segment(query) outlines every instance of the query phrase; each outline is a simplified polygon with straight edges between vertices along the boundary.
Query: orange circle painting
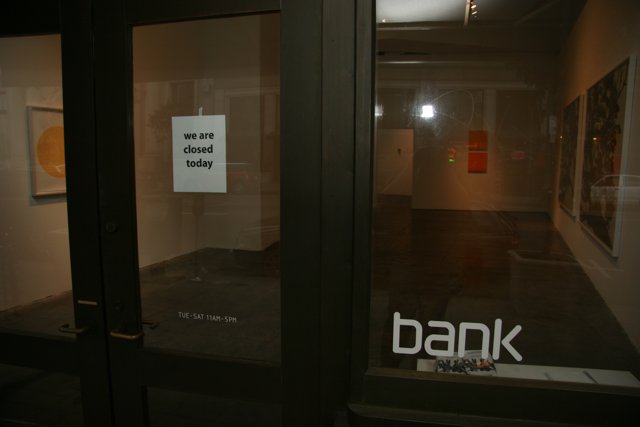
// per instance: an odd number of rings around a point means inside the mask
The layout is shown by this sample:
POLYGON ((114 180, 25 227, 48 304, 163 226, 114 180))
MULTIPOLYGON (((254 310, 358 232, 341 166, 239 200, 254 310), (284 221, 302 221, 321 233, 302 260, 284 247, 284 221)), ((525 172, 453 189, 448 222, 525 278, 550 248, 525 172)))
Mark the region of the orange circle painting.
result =
POLYGON ((38 140, 36 151, 37 151, 37 161, 47 174, 55 178, 65 178, 64 136, 63 128, 60 126, 51 126, 44 131, 38 140))

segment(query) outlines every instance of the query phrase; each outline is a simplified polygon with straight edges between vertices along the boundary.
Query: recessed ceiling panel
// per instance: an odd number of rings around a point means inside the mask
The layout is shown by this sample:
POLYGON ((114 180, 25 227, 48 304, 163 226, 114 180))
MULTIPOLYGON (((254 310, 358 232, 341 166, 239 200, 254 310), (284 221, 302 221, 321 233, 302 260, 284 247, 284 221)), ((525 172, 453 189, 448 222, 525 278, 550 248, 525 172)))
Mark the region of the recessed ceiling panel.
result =
MULTIPOLYGON (((440 22, 464 22, 467 0, 376 0, 377 23, 440 22)), ((479 22, 500 22, 509 21, 514 22, 520 19, 537 16, 544 12, 553 14, 558 11, 559 6, 571 3, 580 3, 581 0, 476 0, 479 22)))
POLYGON ((466 0, 376 0, 377 14, 377 22, 395 23, 404 22, 456 22, 464 21, 466 5, 466 0))

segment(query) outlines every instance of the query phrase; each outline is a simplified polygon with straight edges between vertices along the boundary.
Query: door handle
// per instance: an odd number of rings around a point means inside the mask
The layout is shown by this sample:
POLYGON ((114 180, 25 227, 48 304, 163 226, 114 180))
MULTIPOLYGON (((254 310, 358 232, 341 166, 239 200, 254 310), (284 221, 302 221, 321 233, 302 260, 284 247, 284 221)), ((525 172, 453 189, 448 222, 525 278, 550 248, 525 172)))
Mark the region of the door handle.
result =
MULTIPOLYGON (((145 335, 143 331, 133 334, 129 334, 121 332, 118 328, 108 333, 111 337, 128 341, 137 341, 145 335)), ((142 325, 147 326, 151 329, 155 329, 159 324, 158 322, 147 320, 141 321, 142 325)))
POLYGON ((124 333, 117 329, 112 331, 108 334, 113 338, 120 339, 128 341, 136 341, 143 337, 144 336, 144 332, 139 332, 134 334, 130 334, 124 333))
POLYGON ((142 320, 141 324, 150 328, 150 329, 154 329, 158 327, 159 326, 159 322, 154 321, 150 320, 142 320))
POLYGON ((67 323, 68 324, 61 325, 58 329, 59 332, 72 334, 79 335, 85 332, 90 328, 86 327, 82 327, 80 328, 72 327, 67 323))

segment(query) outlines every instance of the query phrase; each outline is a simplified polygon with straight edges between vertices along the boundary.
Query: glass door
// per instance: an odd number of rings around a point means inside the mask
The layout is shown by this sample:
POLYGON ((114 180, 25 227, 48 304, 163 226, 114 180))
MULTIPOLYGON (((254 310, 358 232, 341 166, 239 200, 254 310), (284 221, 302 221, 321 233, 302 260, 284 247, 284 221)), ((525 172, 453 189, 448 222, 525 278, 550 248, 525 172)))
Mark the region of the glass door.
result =
MULTIPOLYGON (((280 124, 279 13, 266 13, 133 27, 133 138, 135 158, 136 218, 141 313, 145 336, 141 341, 144 348, 155 355, 171 352, 190 353, 196 358, 235 359, 248 369, 260 366, 264 375, 272 375, 275 387, 281 358, 280 207, 280 124)), ((176 399, 175 393, 154 387, 147 390, 151 425, 172 425, 203 405, 197 416, 203 424, 244 419, 247 424, 280 425, 279 402, 256 405, 196 396, 183 396, 179 407, 168 406, 166 401, 176 399)), ((215 375, 209 378, 216 394, 226 395, 235 386, 218 383, 215 375)), ((277 396, 277 389, 272 389, 266 400, 277 396)))
MULTIPOLYGON (((349 117, 348 106, 332 110, 341 86, 334 85, 330 103, 323 88, 323 54, 336 60, 350 51, 329 48, 338 43, 329 36, 323 53, 323 17, 334 11, 317 1, 177 2, 98 1, 38 2, 45 10, 24 6, 4 16, 0 44, 0 155, 2 218, 0 274, 2 290, 0 321, 2 388, 9 391, 1 409, 2 422, 59 425, 319 425, 332 416, 330 407, 340 400, 331 386, 345 381, 319 372, 339 362, 346 366, 346 352, 320 342, 344 326, 330 305, 340 284, 322 272, 322 263, 345 255, 324 244, 321 233, 338 223, 341 210, 323 209, 322 199, 333 195, 322 182, 339 185, 332 168, 322 169, 323 143, 348 150, 349 125, 323 134, 323 115, 349 117), (333 315, 330 327, 320 325, 321 299, 325 299, 324 313, 333 315)), ((349 268, 340 258, 333 267, 347 277, 349 268)), ((350 179, 348 156, 341 182, 350 179)), ((350 80, 336 72, 333 84, 350 80)), ((350 28, 349 14, 340 23, 350 28)))
POLYGON ((2 345, 4 356, 0 368, 1 388, 9 394, 0 404, 0 424, 12 420, 42 422, 57 409, 61 409, 68 425, 81 425, 82 413, 79 381, 70 366, 59 367, 68 372, 36 368, 38 360, 28 360, 23 347, 29 345, 47 348, 56 345, 66 354, 70 355, 76 343, 74 335, 67 335, 57 328, 73 319, 73 304, 65 175, 60 34, 4 37, 0 39, 0 67, 2 74, 0 85, 0 222, 0 327, 3 341, 14 345, 2 345), (51 402, 40 397, 51 392, 66 396, 61 402, 51 402))
POLYGON ((0 347, 0 425, 49 425, 54 426, 111 425, 110 395, 100 279, 97 244, 97 205, 94 187, 95 165, 92 161, 93 139, 92 117, 93 105, 89 49, 88 7, 61 5, 56 1, 42 1, 35 4, 8 4, 1 18, 0 47, 0 347))
POLYGON ((314 379, 304 380, 315 375, 313 346, 305 347, 305 340, 314 343, 312 316, 294 319, 296 308, 289 302, 306 298, 314 303, 306 277, 312 277, 317 263, 312 244, 317 234, 315 197, 319 175, 297 175, 297 171, 312 171, 320 157, 307 156, 307 164, 300 163, 300 153, 315 149, 316 137, 303 138, 320 125, 313 110, 319 104, 313 96, 303 99, 304 90, 316 91, 298 79, 284 80, 284 73, 305 72, 301 65, 318 52, 312 47, 298 59, 291 54, 305 22, 302 5, 289 6, 278 1, 252 1, 236 5, 226 2, 153 2, 95 2, 94 13, 98 157, 102 252, 115 423, 119 425, 277 425, 317 421, 314 379))

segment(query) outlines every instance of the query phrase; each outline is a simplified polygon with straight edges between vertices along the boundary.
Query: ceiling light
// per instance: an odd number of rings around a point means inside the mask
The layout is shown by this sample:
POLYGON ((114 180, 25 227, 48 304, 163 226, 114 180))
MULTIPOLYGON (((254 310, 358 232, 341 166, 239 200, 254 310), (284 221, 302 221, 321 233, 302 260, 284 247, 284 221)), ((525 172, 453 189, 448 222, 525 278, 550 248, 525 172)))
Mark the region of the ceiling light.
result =
POLYGON ((466 0, 465 17, 464 22, 464 26, 470 25, 469 24, 470 19, 477 19, 478 17, 478 10, 476 2, 476 0, 466 0))
POLYGON ((435 110, 433 105, 429 104, 422 106, 422 112, 420 117, 423 118, 428 119, 433 118, 435 114, 435 110))

